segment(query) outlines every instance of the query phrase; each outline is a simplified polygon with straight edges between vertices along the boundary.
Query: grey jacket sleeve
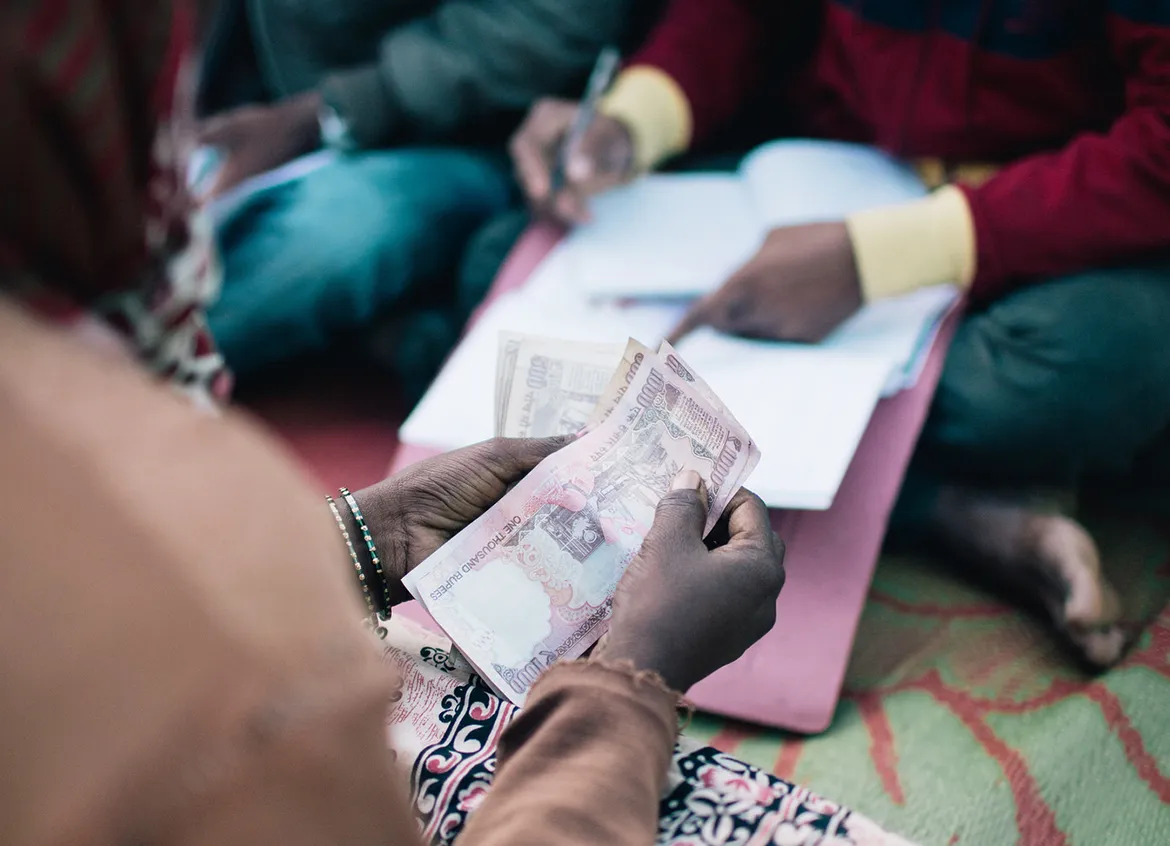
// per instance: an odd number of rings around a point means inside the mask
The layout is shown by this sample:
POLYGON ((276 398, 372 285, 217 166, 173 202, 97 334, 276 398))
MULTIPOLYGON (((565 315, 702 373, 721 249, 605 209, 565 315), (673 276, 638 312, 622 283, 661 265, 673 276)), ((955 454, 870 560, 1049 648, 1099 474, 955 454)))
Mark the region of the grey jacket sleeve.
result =
POLYGON ((382 40, 377 63, 330 75, 322 85, 323 98, 347 121, 353 140, 362 147, 386 145, 404 139, 441 140, 481 120, 524 110, 537 98, 551 95, 576 96, 603 45, 622 42, 636 0, 449 0, 429 14, 395 29, 382 40))

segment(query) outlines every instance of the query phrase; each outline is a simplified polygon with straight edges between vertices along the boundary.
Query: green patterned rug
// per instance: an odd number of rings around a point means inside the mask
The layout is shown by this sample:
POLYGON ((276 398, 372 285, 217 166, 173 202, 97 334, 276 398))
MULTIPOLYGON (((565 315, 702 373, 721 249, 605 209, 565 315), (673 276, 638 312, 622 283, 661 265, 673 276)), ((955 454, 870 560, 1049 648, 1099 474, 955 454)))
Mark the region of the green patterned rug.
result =
POLYGON ((920 844, 1043 844, 1170 844, 1170 551, 1170 534, 1153 523, 1107 518, 1090 523, 1105 555, 1106 570, 1121 592, 1129 618, 1142 632, 1122 665, 1096 679, 1075 670, 1040 623, 991 596, 913 558, 884 558, 877 572, 857 638, 843 697, 831 729, 819 737, 801 738, 698 715, 687 733, 848 805, 920 844))

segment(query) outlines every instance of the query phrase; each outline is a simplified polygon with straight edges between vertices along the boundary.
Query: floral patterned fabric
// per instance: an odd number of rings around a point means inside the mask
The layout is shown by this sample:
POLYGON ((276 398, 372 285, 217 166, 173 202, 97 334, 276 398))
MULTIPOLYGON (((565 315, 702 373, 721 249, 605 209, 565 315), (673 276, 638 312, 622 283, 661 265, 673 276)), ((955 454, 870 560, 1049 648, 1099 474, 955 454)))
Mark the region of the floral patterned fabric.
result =
MULTIPOLYGON (((400 617, 393 618, 384 645, 384 659, 402 678, 398 701, 388 721, 389 742, 401 764, 410 771, 414 808, 425 836, 435 844, 454 844, 468 819, 490 791, 499 739, 518 709, 496 696, 450 648, 450 642, 400 617)), ((885 831, 866 818, 727 755, 683 738, 676 748, 673 765, 662 801, 657 843, 666 846, 905 846, 906 841, 885 831)))

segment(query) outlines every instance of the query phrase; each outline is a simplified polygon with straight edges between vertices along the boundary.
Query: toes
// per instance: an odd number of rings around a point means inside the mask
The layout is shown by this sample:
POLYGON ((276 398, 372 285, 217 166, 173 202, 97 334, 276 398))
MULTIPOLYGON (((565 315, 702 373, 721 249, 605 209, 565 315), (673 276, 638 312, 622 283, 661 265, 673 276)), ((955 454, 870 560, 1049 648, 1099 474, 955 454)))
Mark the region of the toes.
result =
POLYGON ((1091 536, 1078 522, 1064 516, 1049 516, 1038 519, 1036 535, 1038 556, 1059 578, 1067 588, 1058 622, 1087 629, 1117 622, 1121 611, 1120 602, 1116 592, 1103 576, 1099 551, 1091 536))
POLYGON ((1074 625, 1067 628, 1066 633, 1073 647, 1088 665, 1095 670, 1105 670, 1115 665, 1123 658, 1128 638, 1122 627, 1118 625, 1112 625, 1097 627, 1083 627, 1074 625))
POLYGON ((1123 656, 1128 642, 1126 630, 1118 624, 1121 613, 1121 604, 1117 593, 1103 576, 1099 550, 1089 533, 1077 521, 1061 516, 1039 518, 1037 537, 1039 558, 1068 586, 1063 603, 1050 607, 1054 614, 1054 621, 1078 656, 1094 671, 1105 670, 1117 664, 1123 656))
POLYGON ((1111 624, 1120 622, 1122 609, 1120 598, 1112 585, 1102 575, 1099 579, 1101 600, 1098 622, 1111 624))

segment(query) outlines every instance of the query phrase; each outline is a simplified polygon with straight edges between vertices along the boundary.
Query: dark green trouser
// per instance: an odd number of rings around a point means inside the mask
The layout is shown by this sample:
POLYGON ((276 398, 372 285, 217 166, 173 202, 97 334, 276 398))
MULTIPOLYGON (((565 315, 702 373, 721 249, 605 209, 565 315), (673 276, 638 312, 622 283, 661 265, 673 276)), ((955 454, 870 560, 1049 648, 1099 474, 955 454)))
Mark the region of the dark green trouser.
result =
POLYGON ((1149 472, 1157 461, 1170 470, 1170 267, 1170 265, 1164 264, 1094 271, 1020 289, 965 317, 951 347, 932 407, 895 512, 893 528, 902 530, 921 525, 939 483, 948 482, 995 488, 1075 485, 1087 476, 1149 472))

